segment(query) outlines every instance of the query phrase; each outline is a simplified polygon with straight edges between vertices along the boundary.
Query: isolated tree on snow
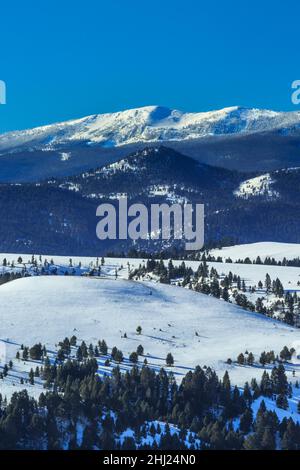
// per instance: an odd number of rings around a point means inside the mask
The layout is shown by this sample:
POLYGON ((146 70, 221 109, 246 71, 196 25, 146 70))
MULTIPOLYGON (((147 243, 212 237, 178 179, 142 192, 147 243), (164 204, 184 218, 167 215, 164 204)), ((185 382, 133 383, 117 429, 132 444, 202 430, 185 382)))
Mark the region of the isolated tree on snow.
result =
POLYGON ((39 344, 36 344, 32 347, 30 348, 29 353, 31 359, 36 360, 41 360, 42 354, 43 356, 43 351, 41 343, 37 343, 39 344))
POLYGON ((167 366, 173 366, 174 364, 174 359, 171 353, 168 353, 166 358, 166 362, 167 366))
POLYGON ((29 352, 28 351, 28 347, 24 347, 23 351, 22 356, 25 361, 29 360, 28 359, 29 352))
POLYGON ((29 373, 29 383, 32 385, 34 385, 34 372, 32 368, 31 369, 29 373))

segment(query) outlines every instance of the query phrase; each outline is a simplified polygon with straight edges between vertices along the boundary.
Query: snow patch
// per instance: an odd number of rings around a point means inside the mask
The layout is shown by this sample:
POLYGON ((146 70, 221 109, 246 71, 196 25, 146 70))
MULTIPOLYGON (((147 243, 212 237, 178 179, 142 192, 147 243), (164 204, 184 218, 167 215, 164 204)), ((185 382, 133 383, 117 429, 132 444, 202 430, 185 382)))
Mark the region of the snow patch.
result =
POLYGON ((246 199, 257 196, 265 196, 269 198, 279 198, 279 193, 271 188, 271 187, 275 182, 268 173, 267 174, 261 175, 247 180, 241 183, 238 189, 234 192, 234 196, 246 199))
POLYGON ((69 152, 63 152, 59 154, 62 156, 61 157, 61 161, 68 161, 71 157, 71 153, 69 152))

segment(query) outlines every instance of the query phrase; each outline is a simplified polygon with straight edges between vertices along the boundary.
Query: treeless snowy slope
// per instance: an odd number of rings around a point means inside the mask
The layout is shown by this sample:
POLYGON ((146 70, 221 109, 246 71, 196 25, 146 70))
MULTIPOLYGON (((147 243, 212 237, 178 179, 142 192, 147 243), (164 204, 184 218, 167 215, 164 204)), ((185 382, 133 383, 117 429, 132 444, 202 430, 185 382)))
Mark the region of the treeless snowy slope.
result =
POLYGON ((266 242, 259 242, 257 243, 238 245, 211 250, 210 254, 216 257, 221 256, 224 260, 230 257, 234 261, 239 259, 243 259, 247 257, 251 260, 255 260, 259 255, 263 262, 266 257, 270 257, 276 259, 278 262, 284 258, 289 259, 300 257, 300 244, 290 243, 266 242))
POLYGON ((175 372, 179 380, 186 371, 198 364, 212 366, 221 376, 228 368, 234 384, 242 385, 253 376, 260 377, 263 369, 234 366, 228 366, 225 362, 229 357, 235 360, 239 352, 252 351, 258 361, 258 355, 264 350, 274 350, 278 354, 283 346, 294 347, 300 342, 300 331, 260 315, 247 312, 235 306, 213 298, 178 287, 151 283, 140 283, 122 280, 93 279, 68 276, 64 277, 47 276, 25 278, 8 283, 0 287, 1 304, 0 309, 0 339, 9 345, 7 349, 8 355, 14 358, 17 347, 14 343, 30 346, 39 341, 46 344, 49 349, 66 336, 76 335, 79 341, 96 342, 104 337, 109 347, 116 346, 120 348, 126 357, 142 343, 149 363, 155 367, 163 366, 167 352, 171 352, 175 359, 175 372), (142 325, 142 335, 135 334, 137 325, 142 325), (127 338, 122 337, 126 331, 127 338))

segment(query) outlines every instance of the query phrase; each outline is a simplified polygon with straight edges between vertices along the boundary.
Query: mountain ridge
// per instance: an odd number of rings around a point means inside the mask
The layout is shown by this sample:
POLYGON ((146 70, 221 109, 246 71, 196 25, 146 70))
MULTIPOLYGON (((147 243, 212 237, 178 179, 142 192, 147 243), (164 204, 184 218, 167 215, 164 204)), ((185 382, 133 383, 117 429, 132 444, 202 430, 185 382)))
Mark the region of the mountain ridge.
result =
MULTIPOLYGON (((146 148, 121 159, 116 163, 101 166, 74 176, 48 179, 41 182, 29 183, 0 184, 0 215, 2 226, 0 241, 3 250, 8 252, 101 255, 111 251, 119 253, 128 251, 134 246, 130 240, 97 240, 95 227, 97 223, 96 210, 99 204, 104 203, 118 204, 118 199, 126 194, 129 203, 143 203, 149 208, 151 204, 174 203, 183 205, 187 203, 201 203, 205 205, 205 241, 207 246, 219 246, 229 244, 251 243, 267 240, 279 242, 300 243, 300 200, 299 196, 300 178, 300 169, 273 171, 268 177, 262 173, 257 181, 258 174, 243 173, 201 163, 164 146, 146 148)), ((160 251, 181 249, 181 243, 173 240, 147 240, 135 242, 134 247, 148 253, 156 253, 160 251)))
POLYGON ((278 130, 289 134, 300 129, 300 111, 284 112, 235 106, 212 111, 200 112, 185 112, 161 106, 147 106, 111 113, 97 114, 29 129, 8 132, 0 135, 0 153, 13 152, 21 148, 40 149, 47 151, 69 144, 82 143, 104 147, 116 147, 137 143, 192 140, 210 136, 245 134, 278 130))

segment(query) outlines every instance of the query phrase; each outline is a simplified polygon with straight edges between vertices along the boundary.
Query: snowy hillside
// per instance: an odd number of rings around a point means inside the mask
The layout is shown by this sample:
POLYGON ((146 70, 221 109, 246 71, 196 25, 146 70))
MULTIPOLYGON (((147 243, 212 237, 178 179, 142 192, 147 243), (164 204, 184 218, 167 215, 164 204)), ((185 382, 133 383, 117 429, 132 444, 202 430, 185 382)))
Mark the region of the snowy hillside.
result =
MULTIPOLYGON (((93 115, 83 118, 21 131, 13 131, 0 136, 0 152, 7 152, 24 148, 51 150, 63 145, 81 142, 92 144, 98 144, 105 147, 111 147, 140 142, 157 142, 195 139, 213 135, 225 135, 251 133, 270 131, 277 129, 284 129, 286 133, 300 127, 300 112, 277 112, 268 110, 250 109, 238 107, 230 107, 215 111, 196 113, 189 113, 158 106, 147 106, 140 108, 112 113, 93 115)), ((66 154, 62 153, 61 157, 62 161, 66 160, 66 154)))
POLYGON ((292 243, 261 242, 255 243, 238 245, 211 250, 210 255, 217 257, 222 257, 224 262, 228 257, 235 261, 249 257, 251 261, 255 260, 259 256, 263 262, 266 257, 274 258, 277 261, 281 261, 285 258, 289 260, 300 257, 300 244, 292 243))
MULTIPOLYGON (((84 344, 88 355, 94 363, 94 372, 98 380, 114 380, 117 365, 122 373, 134 374, 133 363, 137 365, 142 374, 147 370, 161 374, 161 368, 173 373, 177 383, 183 386, 197 364, 210 376, 212 367, 220 378, 228 371, 233 394, 242 393, 246 381, 255 389, 255 383, 261 384, 250 404, 254 419, 263 406, 275 412, 281 422, 285 417, 293 423, 300 421, 299 391, 300 343, 300 329, 270 316, 239 307, 233 292, 237 289, 252 302, 263 296, 271 308, 272 302, 285 299, 258 283, 269 273, 272 279, 280 277, 285 295, 290 291, 299 294, 300 268, 293 267, 213 262, 208 262, 208 275, 203 275, 201 283, 206 282, 216 272, 221 285, 230 271, 241 278, 243 285, 239 288, 234 280, 228 289, 229 299, 194 290, 194 274, 190 274, 189 285, 174 271, 182 266, 182 262, 165 260, 163 264, 175 274, 170 284, 164 284, 153 268, 145 272, 151 264, 141 259, 48 256, 44 257, 1 253, 2 265, 0 269, 0 394, 10 399, 14 393, 26 389, 29 395, 37 399, 51 388, 50 370, 69 369, 70 363, 62 353, 63 344, 72 340, 67 357, 88 365, 80 356, 84 344), (275 366, 282 367, 280 357, 283 361, 286 380, 290 383, 285 397, 269 395, 263 384, 271 375, 274 388, 275 366), (47 358, 34 357, 38 347, 46 352, 47 358), (10 272, 24 277, 12 280, 4 279, 10 272), (172 355, 173 365, 166 365, 166 357, 172 355), (273 353, 274 357, 263 362, 264 355, 273 353), (103 338, 108 346, 103 351, 103 338), (283 357, 284 349, 291 356, 283 357), (121 360, 117 359, 116 353, 121 353, 121 360)), ((80 415, 75 434, 79 447, 83 441, 83 430, 89 422, 80 415)), ((126 436, 136 437, 131 426, 125 424, 114 436, 122 441, 126 436)), ((204 262, 185 260, 187 272, 198 271, 204 262)), ((70 432, 65 425, 62 429, 62 448, 68 448, 70 432)), ((175 413, 167 420, 178 424, 175 413)), ((239 417, 233 420, 234 429, 238 429, 239 417)), ((171 425, 171 433, 182 428, 171 425)), ((283 246, 280 253, 287 253, 283 246)), ((102 419, 108 414, 106 408, 102 419)), ((114 407, 110 413, 115 416, 114 407)), ((101 388, 106 398, 106 390, 101 388)))
MULTIPOLYGON (((236 306, 183 288, 145 282, 141 283, 124 280, 45 276, 20 279, 1 286, 1 318, 0 333, 2 353, 6 355, 6 362, 10 359, 14 360, 21 343, 32 345, 40 340, 51 351, 60 339, 75 334, 79 340, 94 343, 104 337, 109 347, 116 346, 123 351, 125 358, 142 343, 149 365, 155 368, 163 367, 167 352, 172 352, 176 366, 172 369, 179 380, 190 369, 198 364, 212 366, 221 376, 227 368, 233 381, 241 386, 253 376, 260 378, 263 369, 225 364, 229 357, 235 359, 239 353, 249 349, 258 357, 263 350, 273 350, 278 353, 285 346, 298 348, 300 340, 300 330, 283 324, 254 313, 247 312, 236 306), (142 334, 137 336, 136 331, 138 325, 142 326, 142 334)), ((15 379, 10 381, 14 388, 20 386, 18 370, 15 379)), ((99 366, 102 372, 108 371, 103 362, 99 366)), ((120 367, 126 369, 126 362, 120 367)))

